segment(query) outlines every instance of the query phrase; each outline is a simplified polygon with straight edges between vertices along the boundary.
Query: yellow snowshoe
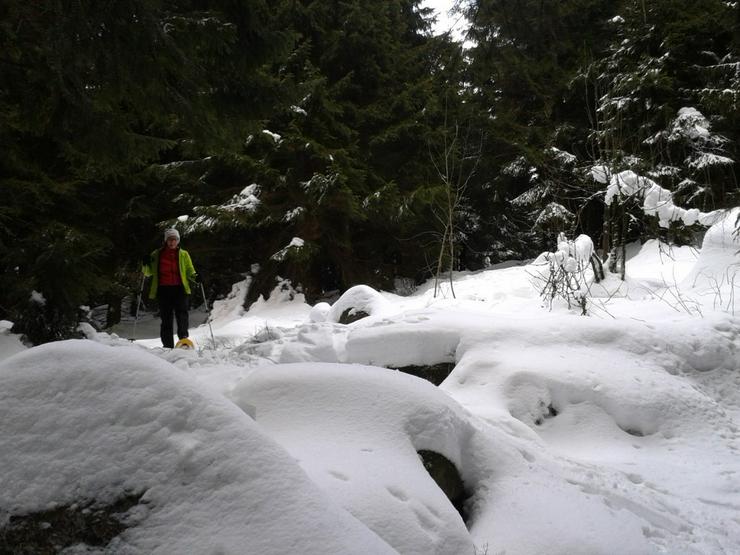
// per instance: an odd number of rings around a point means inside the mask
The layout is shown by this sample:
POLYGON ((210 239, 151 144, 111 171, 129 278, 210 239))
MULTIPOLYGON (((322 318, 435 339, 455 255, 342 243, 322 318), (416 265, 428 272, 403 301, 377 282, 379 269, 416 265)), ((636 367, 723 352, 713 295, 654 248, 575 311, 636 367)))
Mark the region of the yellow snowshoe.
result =
POLYGON ((188 338, 184 338, 180 340, 175 344, 175 348, 188 349, 195 349, 195 345, 194 345, 193 341, 188 338))

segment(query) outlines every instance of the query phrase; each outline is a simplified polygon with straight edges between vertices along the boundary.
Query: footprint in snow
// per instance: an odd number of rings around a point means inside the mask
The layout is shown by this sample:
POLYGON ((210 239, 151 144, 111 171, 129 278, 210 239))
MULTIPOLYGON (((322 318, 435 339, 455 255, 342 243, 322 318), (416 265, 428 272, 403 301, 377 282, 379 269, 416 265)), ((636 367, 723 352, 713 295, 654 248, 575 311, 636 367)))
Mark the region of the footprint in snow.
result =
POLYGON ((339 480, 344 481, 349 481, 349 477, 346 475, 338 471, 333 470, 329 470, 328 473, 339 480))
POLYGON ((407 495, 400 489, 392 486, 385 487, 389 493, 394 497, 399 500, 405 502, 409 499, 407 495))

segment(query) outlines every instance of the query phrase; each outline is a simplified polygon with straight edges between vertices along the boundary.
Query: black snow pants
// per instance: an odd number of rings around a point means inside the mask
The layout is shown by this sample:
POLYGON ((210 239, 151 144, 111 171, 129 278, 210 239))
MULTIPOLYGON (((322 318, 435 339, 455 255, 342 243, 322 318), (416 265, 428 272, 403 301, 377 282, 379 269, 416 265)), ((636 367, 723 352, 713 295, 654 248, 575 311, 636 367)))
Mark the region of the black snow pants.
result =
POLYGON ((174 286, 158 286, 158 298, 161 321, 160 335, 163 346, 167 348, 174 348, 173 329, 173 315, 177 323, 177 333, 179 340, 188 337, 189 316, 188 311, 189 308, 188 297, 182 285, 174 286))

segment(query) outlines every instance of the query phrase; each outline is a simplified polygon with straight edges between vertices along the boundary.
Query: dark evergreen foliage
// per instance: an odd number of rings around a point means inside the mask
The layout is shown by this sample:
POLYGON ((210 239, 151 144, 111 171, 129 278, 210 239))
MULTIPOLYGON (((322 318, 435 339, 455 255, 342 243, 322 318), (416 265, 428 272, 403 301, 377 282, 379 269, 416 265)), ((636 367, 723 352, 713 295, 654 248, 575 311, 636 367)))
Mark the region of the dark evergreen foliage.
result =
MULTIPOLYGON (((589 178, 588 169, 595 164, 605 164, 615 172, 630 169, 655 180, 676 193, 675 200, 685 206, 709 210, 738 204, 734 162, 737 158, 737 6, 720 0, 704 3, 670 0, 656 2, 584 0, 557 2, 470 0, 461 2, 472 22, 471 37, 477 41, 472 53, 471 83, 476 89, 475 100, 491 114, 491 134, 499 138, 496 161, 489 171, 496 179, 497 190, 514 199, 513 206, 525 210, 522 231, 530 228, 539 239, 531 243, 540 247, 564 226, 570 233, 586 232, 599 242, 604 215, 603 186, 589 178), (672 129, 682 107, 694 107, 706 117, 717 140, 711 144, 682 140, 672 129), (698 158, 702 154, 717 154, 726 158, 711 167, 698 158)), ((631 213, 628 240, 663 232, 636 212, 631 213)), ((671 237, 681 240, 679 229, 673 228, 671 237)))
POLYGON ((71 335, 80 303, 100 302, 102 298, 120 299, 124 290, 123 270, 147 248, 156 221, 172 211, 173 197, 190 185, 164 169, 157 171, 153 164, 188 159, 228 148, 265 101, 275 78, 259 74, 259 68, 278 53, 284 33, 269 25, 266 7, 260 0, 237 2, 194 2, 122 1, 104 3, 87 1, 25 2, 10 0, 0 6, 0 193, 3 199, 0 217, 0 304, 2 315, 16 322, 16 328, 34 343, 71 335), (29 300, 34 289, 47 301, 43 310, 29 300))
MULTIPOLYGON (((245 143, 241 160, 260 160, 261 166, 242 170, 233 165, 228 172, 241 187, 254 182, 258 187, 259 207, 236 218, 222 210, 224 199, 206 209, 216 218, 212 223, 249 233, 250 239, 238 263, 247 270, 254 262, 261 264, 247 301, 269 294, 279 276, 288 277, 312 300, 360 282, 380 287, 391 287, 394 276, 418 274, 424 265, 424 254, 414 247, 419 231, 430 231, 424 206, 414 206, 416 191, 433 185, 434 174, 429 159, 429 143, 440 112, 434 74, 439 66, 440 51, 457 49, 450 42, 430 37, 416 1, 366 3, 355 0, 340 2, 287 2, 278 13, 280 24, 296 36, 295 46, 288 59, 273 70, 282 77, 287 102, 245 143), (287 248, 295 236, 304 244, 287 248)), ((211 232, 202 225, 194 225, 192 231, 211 232)))

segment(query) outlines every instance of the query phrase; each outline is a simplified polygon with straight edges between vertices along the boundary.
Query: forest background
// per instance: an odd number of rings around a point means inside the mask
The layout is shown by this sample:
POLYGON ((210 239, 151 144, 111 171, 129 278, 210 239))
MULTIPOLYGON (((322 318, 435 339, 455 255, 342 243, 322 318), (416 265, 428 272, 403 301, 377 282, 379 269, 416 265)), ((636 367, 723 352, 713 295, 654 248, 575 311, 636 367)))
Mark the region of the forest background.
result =
POLYGON ((671 191, 676 205, 707 211, 740 205, 735 165, 740 137, 740 3, 721 0, 462 0, 455 5, 470 23, 465 47, 451 36, 432 34, 432 13, 417 0, 277 0, 167 1, 149 0, 26 2, 7 0, 0 7, 0 315, 35 344, 71 336, 93 307, 108 306, 100 326, 114 325, 140 287, 140 258, 161 242, 164 227, 178 227, 212 298, 225 294, 234 282, 253 277, 246 305, 287 279, 313 303, 360 283, 387 290, 417 283, 444 269, 478 269, 507 259, 525 259, 552 248, 557 233, 588 234, 613 263, 624 242, 655 237, 678 244, 698 243, 703 228, 676 222, 665 228, 641 212, 639 198, 622 198, 606 206, 604 184, 594 179, 592 168, 600 165, 613 174, 629 169, 671 191))

